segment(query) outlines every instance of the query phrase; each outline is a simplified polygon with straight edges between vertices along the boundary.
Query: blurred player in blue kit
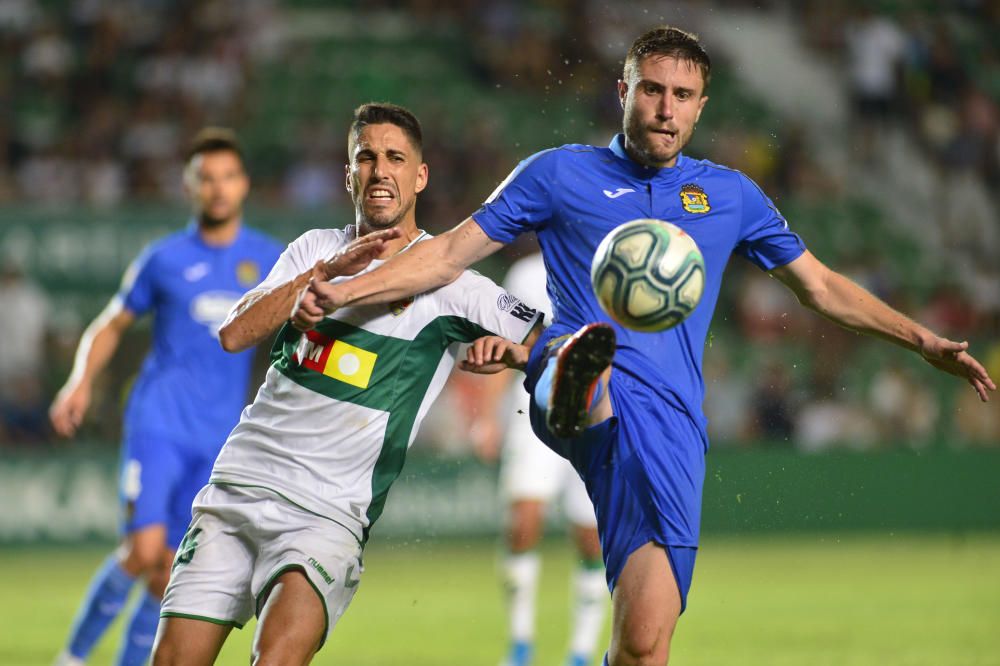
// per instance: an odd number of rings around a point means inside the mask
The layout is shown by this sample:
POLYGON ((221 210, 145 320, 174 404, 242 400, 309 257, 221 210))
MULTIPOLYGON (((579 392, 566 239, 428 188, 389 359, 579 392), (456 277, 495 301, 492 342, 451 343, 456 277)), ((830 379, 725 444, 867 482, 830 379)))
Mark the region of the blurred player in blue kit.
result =
POLYGON ((482 338, 470 348, 469 362, 482 373, 525 365, 533 428, 543 441, 571 461, 583 478, 595 507, 613 608, 612 637, 605 663, 618 666, 667 664, 675 625, 686 604, 698 544, 701 498, 708 444, 703 413, 702 354, 725 267, 732 253, 743 256, 790 288, 804 306, 853 331, 878 337, 918 353, 934 367, 967 380, 984 402, 996 385, 963 344, 942 338, 898 312, 815 258, 758 186, 740 172, 681 154, 708 100, 711 60, 696 37, 674 27, 659 27, 642 34, 630 47, 617 88, 623 112, 623 131, 606 147, 570 145, 540 152, 521 163, 477 212, 458 226, 369 273, 335 285, 318 285, 316 303, 329 313, 341 307, 397 300, 453 281, 465 267, 498 250, 524 232, 536 231, 544 259, 555 320, 531 349, 495 338, 482 338), (599 242, 618 225, 637 218, 668 219, 693 237, 704 255, 707 281, 701 303, 684 323, 663 333, 638 333, 611 323, 598 304, 590 285, 589 268, 599 242))
POLYGON ((222 128, 205 128, 194 139, 187 156, 183 182, 194 206, 194 218, 187 228, 150 244, 127 270, 118 293, 84 333, 78 347, 72 373, 51 407, 50 416, 55 431, 66 438, 76 433, 89 406, 94 381, 113 356, 125 331, 142 315, 153 313, 152 347, 133 386, 124 415, 120 494, 124 507, 124 541, 97 572, 79 610, 59 664, 81 664, 124 605, 135 580, 144 579, 146 589, 135 606, 116 663, 141 665, 148 659, 158 623, 160 602, 166 585, 173 556, 191 519, 191 501, 208 479, 215 457, 246 403, 253 353, 227 354, 218 343, 218 329, 231 307, 269 272, 283 249, 274 239, 242 225, 242 207, 250 187, 236 135, 222 128))

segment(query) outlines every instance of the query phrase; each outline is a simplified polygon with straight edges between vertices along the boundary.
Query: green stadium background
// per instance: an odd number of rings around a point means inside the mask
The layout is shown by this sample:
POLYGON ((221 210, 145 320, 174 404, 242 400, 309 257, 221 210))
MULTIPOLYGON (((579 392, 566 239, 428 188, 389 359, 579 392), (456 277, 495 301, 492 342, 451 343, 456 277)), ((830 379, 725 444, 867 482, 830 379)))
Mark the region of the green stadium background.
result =
MULTIPOLYGON (((720 2, 716 3, 474 2, 84 2, 29 0, 0 4, 0 147, 0 314, 6 354, 0 354, 0 581, 6 602, 0 614, 0 664, 45 664, 58 652, 90 573, 117 536, 116 465, 122 403, 148 344, 148 322, 129 335, 103 378, 79 442, 57 441, 45 424, 45 409, 68 373, 79 333, 116 289, 124 268, 147 241, 184 226, 189 214, 181 195, 179 157, 186 139, 203 124, 231 125, 245 142, 253 185, 246 221, 288 242, 308 228, 341 226, 352 219, 343 190, 344 131, 354 106, 373 99, 405 104, 423 120, 431 182, 417 207, 420 226, 439 233, 473 211, 522 157, 564 142, 606 143, 620 122, 614 86, 630 38, 653 23, 671 22, 700 32, 715 61, 709 103, 688 153, 742 169, 761 184, 816 255, 943 334, 968 340, 996 379, 1000 374, 1000 10, 990 2, 720 2), (856 103, 855 56, 894 58, 882 113, 856 103)), ((1000 400, 978 405, 971 390, 898 349, 854 336, 808 314, 755 268, 732 261, 705 354, 711 444, 705 488, 704 541, 689 611, 679 626, 672 664, 1000 664, 1000 400)), ((477 382, 456 374, 423 429, 375 530, 358 599, 316 663, 387 664, 495 664, 504 650, 503 609, 495 563, 503 522, 494 466, 473 456, 467 430, 477 408, 477 382)), ((565 636, 569 553, 557 510, 549 529, 539 620, 539 662, 557 663, 565 636)), ((476 267, 496 280, 532 246, 526 238, 476 267)), ((245 663, 248 629, 225 650, 222 663, 245 663)), ((115 638, 108 636, 92 663, 109 663, 115 638)))

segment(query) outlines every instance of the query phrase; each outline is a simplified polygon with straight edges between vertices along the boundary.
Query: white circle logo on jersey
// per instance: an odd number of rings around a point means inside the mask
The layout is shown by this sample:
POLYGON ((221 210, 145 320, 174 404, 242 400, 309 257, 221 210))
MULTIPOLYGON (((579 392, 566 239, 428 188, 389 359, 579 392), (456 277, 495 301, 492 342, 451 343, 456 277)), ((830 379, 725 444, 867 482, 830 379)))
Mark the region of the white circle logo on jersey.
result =
POLYGON ((349 376, 353 376, 360 370, 361 364, 360 359, 354 353, 346 353, 338 359, 338 370, 344 375, 349 376))
POLYGON ((197 295, 190 304, 190 316, 197 322, 206 326, 213 337, 218 339, 218 330, 227 317, 229 312, 241 297, 240 293, 225 291, 209 291, 197 295))

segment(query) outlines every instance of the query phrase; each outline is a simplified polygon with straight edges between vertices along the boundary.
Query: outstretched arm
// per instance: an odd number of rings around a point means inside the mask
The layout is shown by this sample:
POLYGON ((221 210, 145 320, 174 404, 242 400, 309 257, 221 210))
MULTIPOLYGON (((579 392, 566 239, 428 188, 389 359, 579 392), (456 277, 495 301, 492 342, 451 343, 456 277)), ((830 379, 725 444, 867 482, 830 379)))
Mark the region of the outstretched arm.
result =
POLYGON ((982 401, 988 401, 988 391, 996 391, 996 386, 982 365, 967 352, 968 343, 952 341, 941 337, 897 311, 846 277, 830 269, 808 251, 788 265, 772 270, 771 274, 791 289, 802 304, 846 328, 881 338, 918 353, 934 367, 967 380, 977 392, 982 401))
POLYGON ((94 380, 106 366, 119 346, 122 335, 135 321, 135 315, 123 306, 121 299, 117 295, 84 331, 75 354, 73 370, 54 400, 49 412, 51 422, 56 433, 63 437, 72 437, 81 424, 91 400, 91 393, 94 380))
POLYGON ((314 284, 313 290, 316 294, 316 304, 328 313, 345 306, 387 303, 425 292, 452 282, 459 277, 465 268, 498 250, 503 244, 489 238, 475 220, 468 218, 456 227, 437 237, 417 244, 368 273, 336 284, 314 284))
POLYGON ((272 334, 287 320, 299 310, 310 284, 314 282, 324 282, 338 276, 352 275, 363 269, 384 250, 386 241, 398 237, 399 229, 392 228, 363 236, 350 243, 328 260, 317 262, 315 266, 283 284, 270 290, 249 292, 236 304, 219 330, 220 343, 227 352, 239 352, 256 345, 272 334))

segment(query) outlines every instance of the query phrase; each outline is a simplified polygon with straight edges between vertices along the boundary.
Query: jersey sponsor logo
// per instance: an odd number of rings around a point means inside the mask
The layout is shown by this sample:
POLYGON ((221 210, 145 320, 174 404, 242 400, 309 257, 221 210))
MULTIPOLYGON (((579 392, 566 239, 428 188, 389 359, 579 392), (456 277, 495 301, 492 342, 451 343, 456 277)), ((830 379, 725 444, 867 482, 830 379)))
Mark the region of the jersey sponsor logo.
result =
POLYGON ((623 188, 619 187, 613 192, 606 189, 602 191, 604 195, 611 199, 615 199, 626 194, 635 192, 635 190, 631 188, 623 188))
POLYGON ((303 367, 362 389, 367 389, 378 355, 340 340, 335 340, 311 330, 307 331, 292 359, 303 367))
POLYGON ((701 186, 689 183, 682 186, 679 194, 684 210, 691 213, 702 214, 708 213, 711 209, 707 195, 701 186))
POLYGON ((236 268, 236 274, 238 282, 245 287, 253 287, 260 283, 261 276, 261 272, 259 264, 252 260, 244 260, 239 263, 236 268))
POLYGON ((537 310, 531 308, 522 302, 518 301, 510 310, 510 314, 515 318, 525 322, 529 322, 537 316, 537 310))
POLYGON ((389 311, 393 316, 397 317, 404 313, 407 308, 414 302, 414 297, 411 297, 395 301, 388 304, 389 311))
POLYGON ((191 318, 195 321, 207 327, 209 333, 218 340, 218 330, 227 317, 230 311, 243 295, 237 292, 217 291, 209 291, 197 295, 192 301, 189 309, 191 318))

